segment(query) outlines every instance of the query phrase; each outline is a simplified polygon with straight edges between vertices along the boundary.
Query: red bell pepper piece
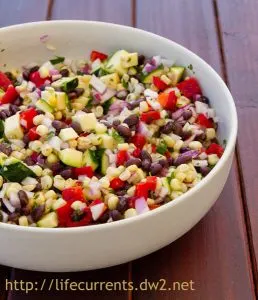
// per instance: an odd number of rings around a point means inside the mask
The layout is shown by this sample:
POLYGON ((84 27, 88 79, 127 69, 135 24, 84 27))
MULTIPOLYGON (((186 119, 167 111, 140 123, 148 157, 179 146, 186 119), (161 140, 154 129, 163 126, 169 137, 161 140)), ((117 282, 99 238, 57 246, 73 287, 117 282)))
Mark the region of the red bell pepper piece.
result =
POLYGON ((117 152, 116 160, 116 164, 117 166, 124 165, 128 158, 128 155, 126 150, 121 150, 117 152))
POLYGON ((45 84, 45 83, 47 80, 51 80, 51 78, 50 77, 42 78, 41 77, 39 72, 37 71, 33 72, 32 72, 29 77, 29 80, 35 84, 38 88, 45 84))
POLYGON ((92 178, 94 174, 94 172, 91 166, 87 166, 79 168, 74 168, 73 171, 74 171, 74 175, 77 177, 81 175, 85 175, 90 178, 92 178))
POLYGON ((153 144, 151 145, 152 151, 152 153, 156 153, 157 147, 157 146, 153 144))
POLYGON ((103 201, 99 199, 97 199, 93 201, 89 206, 89 207, 103 203, 103 201))
POLYGON ((213 143, 207 148, 206 152, 208 155, 211 154, 217 154, 218 157, 221 157, 224 151, 223 147, 218 144, 214 143, 213 143))
POLYGON ((201 96, 202 92, 200 86, 196 78, 192 77, 190 78, 185 80, 177 84, 176 86, 184 96, 190 99, 192 99, 194 95, 200 94, 201 96))
POLYGON ((33 122, 33 118, 38 115, 38 114, 35 108, 30 108, 20 113, 20 122, 23 127, 28 130, 32 128, 34 126, 33 122))
POLYGON ((74 211, 71 207, 71 204, 73 203, 65 203, 67 204, 57 209, 58 220, 59 222, 59 227, 74 227, 85 226, 91 223, 92 219, 92 217, 91 210, 88 208, 90 207, 86 207, 79 213, 82 215, 78 215, 78 220, 74 220, 72 215, 74 211))
POLYGON ((213 124, 212 120, 207 118, 204 114, 199 114, 196 120, 196 124, 197 123, 202 126, 208 128, 212 128, 214 127, 213 124))
POLYGON ((16 100, 19 95, 16 90, 14 86, 13 85, 9 85, 7 89, 6 90, 5 94, 0 98, 0 104, 5 104, 12 103, 16 100))
POLYGON ((136 148, 132 153, 133 156, 137 158, 139 158, 141 153, 141 149, 140 148, 136 148))
POLYGON ((0 88, 4 90, 5 92, 10 84, 11 86, 12 84, 11 80, 7 77, 5 73, 1 72, 0 73, 0 88))
POLYGON ((161 112, 155 111, 151 111, 143 113, 142 113, 140 117, 140 120, 148 124, 152 123, 153 121, 158 120, 161 118, 160 113, 161 112))
POLYGON ((79 201, 83 201, 84 203, 85 199, 83 193, 83 188, 81 186, 77 186, 75 187, 67 188, 62 191, 62 198, 67 201, 73 203, 73 202, 78 200, 79 201))
POLYGON ((137 133, 132 137, 132 142, 137 148, 142 149, 144 146, 146 142, 146 139, 144 135, 137 133))
POLYGON ((171 91, 168 96, 167 101, 164 108, 173 112, 176 110, 177 96, 175 95, 175 91, 171 91))
POLYGON ((136 187, 135 195, 137 198, 142 197, 144 197, 146 200, 148 197, 149 191, 155 191, 157 183, 157 177, 153 176, 151 176, 146 178, 146 182, 142 182, 137 184, 136 187))
POLYGON ((117 177, 118 178, 114 178, 112 181, 111 179, 110 186, 113 190, 117 190, 121 189, 125 186, 125 182, 121 180, 121 179, 117 177))
POLYGON ((28 137, 30 141, 34 141, 39 139, 41 137, 37 134, 36 130, 37 128, 37 126, 30 128, 28 132, 28 137))
POLYGON ((165 82, 160 79, 159 77, 153 76, 153 83, 158 89, 162 91, 166 89, 168 86, 165 82))
POLYGON ((105 61, 103 60, 107 59, 108 55, 105 54, 97 51, 92 51, 90 57, 90 58, 92 62, 96 60, 96 59, 100 59, 101 61, 105 61))

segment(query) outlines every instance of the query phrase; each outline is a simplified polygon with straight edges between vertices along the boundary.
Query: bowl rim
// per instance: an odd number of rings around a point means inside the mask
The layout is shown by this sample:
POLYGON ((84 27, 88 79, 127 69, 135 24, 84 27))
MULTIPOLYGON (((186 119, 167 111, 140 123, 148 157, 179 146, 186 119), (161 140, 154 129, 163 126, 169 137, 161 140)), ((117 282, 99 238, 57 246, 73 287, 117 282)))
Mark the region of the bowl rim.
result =
POLYGON ((110 230, 113 228, 126 226, 133 222, 140 222, 144 219, 151 218, 167 209, 171 208, 180 204, 196 193, 212 180, 212 179, 221 169, 230 157, 234 151, 237 135, 238 124, 236 107, 232 96, 228 88, 223 80, 217 72, 205 61, 195 53, 183 46, 169 39, 151 32, 137 28, 113 23, 96 21, 74 20, 53 20, 49 21, 29 22, 0 28, 0 32, 6 32, 18 29, 34 27, 50 27, 56 24, 75 25, 89 25, 98 27, 115 28, 126 31, 136 31, 140 34, 156 39, 157 42, 161 41, 169 44, 180 51, 186 52, 194 58, 214 76, 219 84, 223 89, 226 98, 229 103, 231 115, 232 116, 231 133, 227 141, 227 145, 223 154, 219 161, 207 176, 202 179, 198 184, 182 195, 172 201, 161 206, 156 209, 135 217, 121 220, 115 222, 91 225, 87 226, 68 228, 55 228, 33 227, 29 227, 4 223, 0 222, 0 230, 5 230, 27 232, 37 232, 55 234, 68 234, 85 232, 89 232, 97 230, 110 230))

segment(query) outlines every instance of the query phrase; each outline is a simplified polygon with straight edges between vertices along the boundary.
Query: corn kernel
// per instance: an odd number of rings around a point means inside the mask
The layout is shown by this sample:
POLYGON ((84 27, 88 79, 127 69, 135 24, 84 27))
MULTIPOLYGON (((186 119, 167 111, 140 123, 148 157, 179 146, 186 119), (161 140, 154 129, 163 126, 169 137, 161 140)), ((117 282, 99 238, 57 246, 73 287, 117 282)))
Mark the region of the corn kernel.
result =
POLYGON ((50 190, 45 193, 45 198, 48 199, 50 198, 55 199, 57 198, 57 195, 55 191, 54 190, 50 190))
POLYGON ((75 149, 76 148, 78 144, 77 140, 73 139, 71 140, 69 140, 68 143, 70 148, 74 148, 75 149))
POLYGON ((86 206, 86 204, 80 201, 76 201, 72 203, 71 208, 74 210, 80 210, 85 208, 86 206))
POLYGON ((140 102, 139 108, 141 112, 147 112, 149 109, 149 107, 146 101, 141 101, 143 102, 140 102))
POLYGON ((62 112, 60 111, 59 111, 55 113, 55 119, 57 120, 61 120, 63 116, 62 112))
POLYGON ((129 148, 129 144, 127 143, 122 143, 117 145, 118 150, 126 150, 126 152, 129 148))
POLYGON ((43 136, 47 135, 49 131, 48 129, 49 128, 44 125, 38 125, 36 129, 36 133, 41 136, 43 136))
POLYGON ((161 137, 163 138, 167 146, 172 148, 172 146, 173 148, 176 142, 173 138, 168 135, 163 134, 161 137))
POLYGON ((47 157, 52 153, 53 149, 50 145, 46 143, 45 145, 44 143, 41 149, 41 151, 42 155, 47 157))
POLYGON ((185 96, 181 96, 181 97, 177 99, 177 101, 176 106, 178 107, 182 107, 187 105, 190 104, 191 100, 190 102, 190 99, 186 98, 185 96))
POLYGON ((206 131, 206 136, 207 140, 211 140, 215 138, 216 136, 216 132, 214 128, 207 128, 206 131))
POLYGON ((42 172, 42 176, 48 175, 52 175, 53 174, 52 170, 51 170, 47 168, 45 169, 43 169, 42 172))
POLYGON ((178 179, 174 178, 173 178, 170 183, 170 185, 172 189, 172 190, 177 191, 181 191, 182 189, 182 184, 178 179))
POLYGON ((174 159, 178 158, 179 154, 178 152, 173 152, 171 155, 172 158, 174 159))
POLYGON ((58 175, 57 174, 54 178, 54 187, 62 191, 65 187, 65 180, 62 176, 58 175))
POLYGON ((129 179, 131 175, 130 170, 129 172, 127 168, 125 171, 120 174, 119 178, 123 181, 125 181, 129 179))
POLYGON ((95 116, 98 118, 102 116, 104 111, 102 106, 97 106, 95 109, 95 116))
POLYGON ((82 103, 78 102, 75 102, 73 103, 72 104, 72 108, 75 110, 81 110, 85 107, 84 106, 82 103))
POLYGON ((107 177, 103 177, 99 180, 99 184, 100 183, 102 188, 109 188, 110 184, 110 182, 107 177))
POLYGON ((186 176, 186 174, 182 172, 176 172, 175 174, 175 178, 182 182, 185 180, 186 176))
POLYGON ((3 178, 0 174, 0 189, 3 185, 3 178))
POLYGON ((192 171, 189 171, 186 173, 185 182, 190 183, 196 178, 196 172, 192 171))
POLYGON ((47 112, 46 111, 45 116, 53 121, 55 120, 55 118, 53 114, 49 112, 47 112))
POLYGON ((125 219, 126 218, 130 218, 136 216, 137 214, 136 210, 133 208, 129 208, 131 209, 127 209, 124 214, 125 219))
POLYGON ((176 151, 179 152, 182 147, 184 143, 182 140, 177 140, 173 148, 175 152, 176 151))
POLYGON ((217 154, 212 154, 208 155, 208 161, 209 165, 213 165, 212 166, 217 164, 218 160, 219 162, 219 156, 218 158, 217 154))
POLYGON ((55 154, 51 153, 47 158, 47 162, 51 164, 58 162, 58 158, 55 154))
POLYGON ((35 203, 39 205, 40 205, 44 204, 46 200, 44 195, 43 192, 36 192, 38 193, 34 194, 34 203, 35 203))
POLYGON ((42 123, 44 119, 44 115, 42 114, 40 114, 36 116, 33 118, 33 124, 37 126, 41 124, 42 124, 42 123))
POLYGON ((33 141, 29 143, 29 147, 32 151, 39 152, 40 152, 42 146, 42 142, 38 140, 34 141, 33 141))
POLYGON ((147 198, 147 202, 148 206, 154 205, 155 203, 155 201, 153 199, 149 198, 147 198))
POLYGON ((108 198, 108 208, 111 210, 115 210, 119 202, 119 198, 116 196, 114 195, 108 198))
POLYGON ((46 176, 41 177, 41 183, 42 189, 47 190, 51 188, 53 184, 53 179, 48 175, 44 175, 46 176))
POLYGON ((107 127, 103 124, 101 123, 97 123, 95 129, 96 133, 98 134, 102 134, 106 132, 107 131, 107 127))
POLYGON ((160 78, 162 81, 168 85, 171 84, 171 80, 165 75, 162 75, 160 78))
POLYGON ((29 225, 28 220, 26 216, 21 216, 18 221, 20 226, 28 226, 29 225))
POLYGON ((171 194, 171 198, 174 199, 182 195, 183 193, 179 191, 173 191, 171 194))
POLYGON ((20 160, 23 160, 25 157, 26 156, 22 153, 18 151, 13 151, 11 154, 11 156, 16 158, 20 160))
POLYGON ((190 170, 190 166, 186 164, 182 164, 180 165, 176 168, 176 172, 181 172, 185 173, 189 171, 190 170))
POLYGON ((61 207, 65 205, 66 203, 66 201, 64 199, 60 198, 58 199, 53 203, 52 208, 54 210, 56 210, 61 207))
POLYGON ((189 146, 190 149, 195 150, 200 150, 202 147, 202 143, 198 141, 194 141, 190 142, 188 146, 189 146))
POLYGON ((129 165, 131 166, 127 167, 127 170, 132 173, 132 172, 136 172, 138 169, 139 168, 135 165, 129 165))
POLYGON ((127 195, 132 196, 134 196, 135 192, 135 186, 130 187, 127 191, 127 195))

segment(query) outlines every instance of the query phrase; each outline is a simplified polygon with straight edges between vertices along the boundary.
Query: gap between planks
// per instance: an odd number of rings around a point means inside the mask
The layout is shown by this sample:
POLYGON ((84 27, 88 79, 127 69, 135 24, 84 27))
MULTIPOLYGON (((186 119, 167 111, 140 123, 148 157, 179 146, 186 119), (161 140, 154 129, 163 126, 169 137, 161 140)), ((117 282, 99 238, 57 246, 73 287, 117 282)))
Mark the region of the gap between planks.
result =
MULTIPOLYGON (((249 257, 248 259, 251 266, 251 280, 253 284, 253 288, 255 292, 256 297, 258 300, 258 271, 253 242, 251 226, 250 220, 249 211, 246 199, 246 193, 243 176, 241 158, 239 152, 239 144, 237 138, 235 150, 235 154, 238 172, 237 171, 237 176, 239 184, 242 201, 243 213, 247 239, 246 244, 249 253, 249 257)), ((220 21, 220 17, 218 5, 216 0, 212 0, 213 4, 214 16, 215 14, 216 29, 219 47, 220 53, 220 60, 222 71, 222 75, 226 85, 230 88, 228 73, 225 55, 223 36, 220 21)))

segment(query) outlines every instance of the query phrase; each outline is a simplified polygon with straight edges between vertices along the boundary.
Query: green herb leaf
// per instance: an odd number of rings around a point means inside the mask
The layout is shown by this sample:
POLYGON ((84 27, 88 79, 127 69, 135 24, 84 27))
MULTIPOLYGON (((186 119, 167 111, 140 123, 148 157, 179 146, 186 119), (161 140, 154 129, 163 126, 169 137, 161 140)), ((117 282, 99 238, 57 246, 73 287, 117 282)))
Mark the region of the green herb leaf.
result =
POLYGON ((112 136, 114 140, 118 143, 124 143, 124 138, 122 136, 121 137, 117 131, 113 130, 112 132, 112 136))
POLYGON ((167 146, 165 142, 163 141, 161 141, 157 147, 157 152, 163 155, 165 154, 167 150, 167 146))
POLYGON ((64 62, 65 58, 64 57, 56 56, 56 57, 50 60, 50 61, 53 65, 64 62))

